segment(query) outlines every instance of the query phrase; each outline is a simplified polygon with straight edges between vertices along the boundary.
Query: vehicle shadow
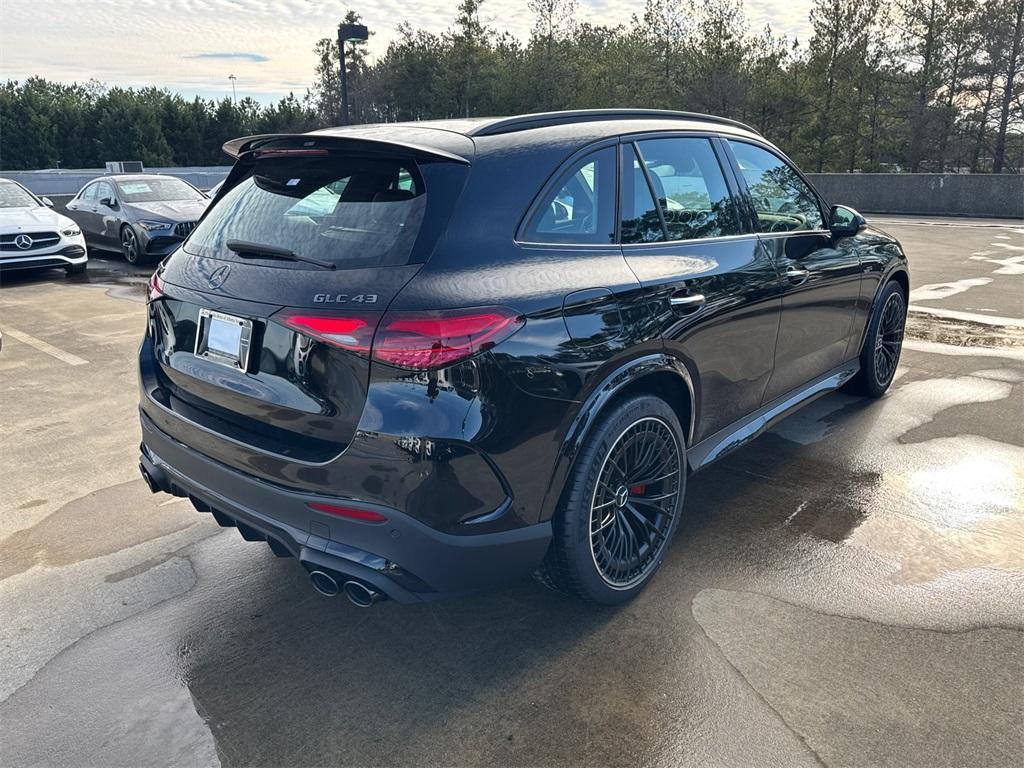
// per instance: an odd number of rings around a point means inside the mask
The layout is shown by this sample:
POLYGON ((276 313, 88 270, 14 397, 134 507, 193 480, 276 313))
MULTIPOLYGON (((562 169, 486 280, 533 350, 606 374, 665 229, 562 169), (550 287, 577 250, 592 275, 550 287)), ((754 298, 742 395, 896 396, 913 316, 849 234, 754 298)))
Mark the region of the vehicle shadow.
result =
MULTIPOLYGON (((490 762, 522 764, 638 764, 660 754, 670 730, 699 726, 700 714, 690 709, 707 699, 715 685, 707 641, 689 608, 702 588, 749 589, 751 573, 786 560, 803 535, 839 542, 859 523, 855 492, 849 504, 837 503, 836 469, 815 450, 770 433, 691 479, 685 517, 659 576, 633 603, 613 609, 585 605, 526 581, 496 593, 420 606, 380 605, 367 611, 314 594, 293 560, 276 560, 260 549, 252 550, 254 572, 243 580, 217 583, 213 606, 193 615, 181 638, 181 676, 214 735, 223 763, 252 765, 346 763, 361 765, 490 762), (791 513, 809 499, 804 518, 794 525, 791 513)), ((829 415, 832 425, 860 417, 861 408, 841 406, 829 415)), ((870 485, 874 479, 864 476, 848 483, 870 485)))

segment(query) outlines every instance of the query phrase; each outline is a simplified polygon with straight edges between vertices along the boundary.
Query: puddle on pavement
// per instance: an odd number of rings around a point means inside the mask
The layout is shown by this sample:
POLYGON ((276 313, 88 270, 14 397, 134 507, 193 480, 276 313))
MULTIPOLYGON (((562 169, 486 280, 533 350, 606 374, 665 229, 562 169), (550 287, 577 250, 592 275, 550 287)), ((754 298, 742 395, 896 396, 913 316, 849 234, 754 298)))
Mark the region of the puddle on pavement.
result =
POLYGON ((98 257, 90 256, 89 267, 85 274, 68 277, 61 269, 42 270, 37 272, 24 272, 5 275, 0 283, 0 288, 12 289, 21 286, 40 284, 66 284, 85 285, 107 289, 107 296, 143 303, 149 278, 157 264, 135 267, 115 258, 98 257))
POLYGON ((840 543, 848 539, 854 530, 868 518, 870 501, 883 478, 875 473, 854 474, 841 481, 839 485, 829 487, 826 495, 818 496, 801 502, 793 513, 785 520, 784 525, 796 533, 811 535, 835 543, 840 543))
POLYGON ((832 394, 791 417, 732 460, 732 467, 771 479, 779 492, 774 524, 795 535, 869 549, 898 566, 891 578, 896 582, 924 583, 951 573, 984 568, 1024 574, 1024 450, 1019 446, 1024 435, 1018 419, 999 434, 991 425, 1002 423, 1018 405, 1019 386, 1024 375, 1015 365, 941 379, 920 377, 910 368, 883 401, 869 401, 832 394), (972 434, 975 425, 988 437, 972 434))
POLYGON ((71 501, 33 526, 17 531, 0 542, 0 580, 23 572, 36 565, 60 566, 115 553, 131 546, 185 529, 201 520, 189 504, 170 505, 158 511, 154 508, 159 498, 152 495, 143 481, 139 479, 100 490, 71 501))

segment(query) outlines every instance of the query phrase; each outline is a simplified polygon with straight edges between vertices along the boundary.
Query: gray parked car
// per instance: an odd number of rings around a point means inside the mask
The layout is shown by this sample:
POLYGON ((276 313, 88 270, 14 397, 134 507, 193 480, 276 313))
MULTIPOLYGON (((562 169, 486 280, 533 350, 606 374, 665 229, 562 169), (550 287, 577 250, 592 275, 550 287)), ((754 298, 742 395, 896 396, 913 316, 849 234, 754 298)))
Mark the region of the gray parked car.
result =
POLYGON ((179 178, 168 176, 136 174, 101 177, 87 184, 67 205, 67 213, 80 227, 89 245, 107 249, 119 249, 129 263, 137 264, 160 259, 176 248, 192 230, 210 202, 209 198, 196 188, 179 178))

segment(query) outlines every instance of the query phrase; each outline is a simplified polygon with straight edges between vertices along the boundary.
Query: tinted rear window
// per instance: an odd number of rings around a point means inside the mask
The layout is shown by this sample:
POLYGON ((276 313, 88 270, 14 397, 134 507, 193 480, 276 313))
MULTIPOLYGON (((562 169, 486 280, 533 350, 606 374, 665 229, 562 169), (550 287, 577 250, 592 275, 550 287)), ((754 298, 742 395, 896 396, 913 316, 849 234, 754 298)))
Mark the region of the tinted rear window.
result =
POLYGON ((341 268, 359 268, 407 264, 425 215, 427 199, 422 173, 412 160, 353 157, 338 153, 323 157, 265 159, 257 162, 249 176, 225 193, 193 232, 184 249, 198 255, 232 258, 225 244, 231 239, 288 249, 300 255, 329 261, 341 268))

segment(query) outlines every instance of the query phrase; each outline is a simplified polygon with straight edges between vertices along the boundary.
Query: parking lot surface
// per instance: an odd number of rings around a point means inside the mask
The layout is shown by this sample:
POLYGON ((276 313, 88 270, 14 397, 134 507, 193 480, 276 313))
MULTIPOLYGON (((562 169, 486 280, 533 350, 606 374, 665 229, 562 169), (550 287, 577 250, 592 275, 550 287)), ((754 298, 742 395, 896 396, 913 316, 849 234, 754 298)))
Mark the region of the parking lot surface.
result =
POLYGON ((1024 758, 1024 223, 871 218, 900 239, 911 258, 913 312, 898 378, 888 396, 872 403, 840 393, 823 398, 691 480, 683 523, 660 573, 636 601, 615 610, 582 606, 527 580, 483 596, 409 608, 387 603, 366 610, 315 594, 300 566, 194 512, 187 501, 150 493, 138 475, 135 353, 143 329, 145 272, 96 253, 87 278, 65 278, 61 272, 3 277, 0 292, 0 693, 0 765, 19 765, 833 765, 1008 766, 1024 758))

